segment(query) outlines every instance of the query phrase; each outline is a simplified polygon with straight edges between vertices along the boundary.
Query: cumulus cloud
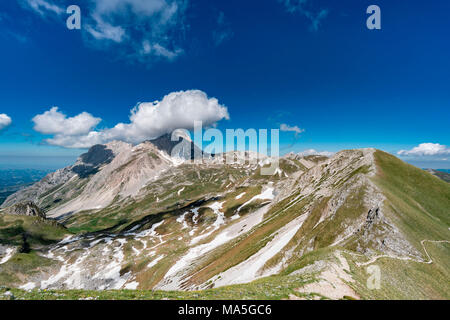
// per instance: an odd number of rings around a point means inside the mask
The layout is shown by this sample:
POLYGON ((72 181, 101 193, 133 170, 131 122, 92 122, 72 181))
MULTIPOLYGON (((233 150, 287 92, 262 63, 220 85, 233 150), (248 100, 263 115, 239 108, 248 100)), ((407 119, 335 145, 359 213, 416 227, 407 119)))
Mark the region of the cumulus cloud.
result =
POLYGON ((298 153, 298 155, 302 156, 317 155, 325 156, 329 157, 333 155, 334 154, 333 152, 325 151, 317 151, 314 149, 308 149, 298 153))
POLYGON ((284 123, 280 125, 280 130, 284 132, 295 132, 296 134, 297 135, 305 131, 305 130, 300 128, 297 126, 290 126, 284 123))
POLYGON ((203 127, 211 126, 223 119, 229 119, 228 109, 220 104, 216 98, 210 98, 203 92, 199 90, 191 90, 170 93, 160 101, 141 103, 131 110, 129 123, 119 123, 112 128, 97 131, 93 130, 100 120, 85 112, 70 118, 59 112, 57 108, 53 108, 43 114, 34 116, 35 130, 42 133, 55 135, 45 141, 49 144, 70 148, 87 148, 95 144, 100 144, 115 140, 120 140, 132 143, 138 143, 148 139, 153 139, 177 129, 193 130, 195 121, 202 121, 203 127), (49 123, 55 118, 55 124, 49 123))
POLYGON ((293 14, 297 13, 307 18, 311 23, 310 29, 313 31, 317 31, 318 30, 323 19, 325 19, 328 15, 328 10, 326 9, 315 10, 311 9, 310 1, 306 0, 278 0, 285 8, 288 12, 293 14))
MULTIPOLYGON (((83 0, 82 11, 83 16, 82 25, 83 37, 87 44, 95 48, 112 52, 127 60, 137 60, 143 62, 151 62, 157 59, 173 60, 184 52, 181 47, 185 29, 185 16, 188 0, 83 0)), ((44 0, 21 0, 25 5, 43 17, 59 15, 64 12, 67 5, 71 4, 70 1, 44 0)))
POLYGON ((438 143, 422 143, 415 147, 410 150, 401 150, 397 153, 398 155, 407 156, 435 156, 446 155, 450 154, 450 148, 444 145, 442 145, 438 143))
POLYGON ((11 118, 8 115, 4 114, 0 114, 0 131, 4 129, 9 126, 12 122, 11 118))
POLYGON ((95 127, 101 120, 100 118, 94 118, 91 114, 84 112, 74 117, 68 117, 57 109, 59 107, 53 107, 48 111, 44 112, 43 114, 37 115, 31 120, 34 122, 34 130, 44 134, 53 134, 57 135, 61 134, 68 135, 81 135, 89 133, 91 129, 95 127))

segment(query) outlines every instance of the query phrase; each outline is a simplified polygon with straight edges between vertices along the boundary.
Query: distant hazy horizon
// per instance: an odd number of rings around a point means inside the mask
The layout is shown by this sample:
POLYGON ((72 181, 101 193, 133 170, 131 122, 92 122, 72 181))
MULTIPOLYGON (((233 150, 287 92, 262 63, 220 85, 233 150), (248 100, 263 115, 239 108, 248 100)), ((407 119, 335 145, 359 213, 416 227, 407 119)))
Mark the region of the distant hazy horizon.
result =
POLYGON ((76 161, 77 157, 75 156, 16 156, 0 155, 0 170, 15 169, 19 170, 22 169, 28 169, 51 170, 56 170, 67 166, 72 164, 76 161))
MULTIPOLYGON (((77 156, 22 156, 4 155, 0 155, 0 170, 17 169, 27 169, 50 170, 55 170, 74 164, 77 159, 77 156)), ((448 161, 441 161, 437 160, 431 161, 408 160, 402 159, 406 162, 423 169, 428 168, 437 170, 440 169, 449 171, 450 167, 448 161)))

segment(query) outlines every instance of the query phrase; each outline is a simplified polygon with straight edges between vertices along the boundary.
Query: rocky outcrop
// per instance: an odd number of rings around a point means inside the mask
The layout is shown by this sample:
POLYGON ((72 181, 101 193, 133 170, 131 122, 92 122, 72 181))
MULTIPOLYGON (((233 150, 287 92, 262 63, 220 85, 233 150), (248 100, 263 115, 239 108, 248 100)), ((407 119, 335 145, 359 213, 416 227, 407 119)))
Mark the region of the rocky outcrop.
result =
POLYGON ((26 201, 28 202, 22 202, 15 204, 10 207, 5 209, 3 213, 13 215, 30 216, 35 216, 43 218, 46 218, 46 214, 36 205, 32 202, 30 201, 26 201))

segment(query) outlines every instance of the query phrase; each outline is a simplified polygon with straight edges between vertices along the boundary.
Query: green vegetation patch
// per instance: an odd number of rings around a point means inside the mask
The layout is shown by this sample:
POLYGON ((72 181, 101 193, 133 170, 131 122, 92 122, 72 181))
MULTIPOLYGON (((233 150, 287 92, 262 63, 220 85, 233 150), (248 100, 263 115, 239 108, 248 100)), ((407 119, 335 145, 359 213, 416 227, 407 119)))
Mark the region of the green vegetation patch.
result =
MULTIPOLYGON (((263 278, 247 284, 234 285, 200 291, 189 291, 185 292, 179 291, 127 290, 112 290, 98 291, 76 290, 37 290, 27 291, 16 289, 9 289, 17 299, 34 300, 77 300, 81 299, 96 300, 160 300, 164 299, 179 300, 271 300, 287 299, 292 294, 299 296, 307 296, 294 291, 296 289, 315 280, 310 277, 292 276, 274 276, 263 278)), ((0 300, 7 289, 0 289, 0 300)))
POLYGON ((38 255, 36 251, 32 251, 28 253, 17 253, 9 260, 5 263, 0 265, 0 285, 17 285, 21 283, 23 279, 25 279, 50 267, 56 262, 38 255))
POLYGON ((6 215, 2 214, 0 217, 0 244, 19 246, 23 245, 24 240, 24 236, 27 242, 32 248, 57 242, 61 240, 71 233, 63 227, 63 226, 52 220, 48 220, 40 217, 28 216, 6 215))
POLYGON ((420 241, 424 239, 435 240, 449 240, 450 214, 450 185, 429 173, 406 163, 391 155, 381 151, 375 151, 375 157, 377 168, 377 174, 374 181, 382 190, 388 201, 385 210, 389 217, 394 220, 395 224, 409 240, 414 244, 416 248, 421 249, 420 241))

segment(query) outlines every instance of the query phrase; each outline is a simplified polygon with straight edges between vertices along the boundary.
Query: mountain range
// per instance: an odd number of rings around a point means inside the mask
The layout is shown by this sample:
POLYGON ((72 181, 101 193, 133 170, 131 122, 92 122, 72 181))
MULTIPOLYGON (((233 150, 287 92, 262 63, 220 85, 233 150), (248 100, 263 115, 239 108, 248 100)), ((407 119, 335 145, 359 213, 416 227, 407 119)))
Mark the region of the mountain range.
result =
POLYGON ((0 208, 0 284, 16 288, 16 295, 43 289, 64 295, 67 289, 79 289, 97 296, 109 291, 119 295, 134 289, 150 290, 152 297, 189 298, 279 299, 450 299, 450 184, 385 152, 374 149, 343 150, 329 157, 317 155, 303 156, 291 153, 279 158, 279 167, 270 175, 261 175, 261 168, 270 166, 273 158, 249 152, 233 151, 234 163, 225 163, 219 155, 204 154, 186 137, 181 137, 180 151, 174 154, 175 143, 167 135, 136 145, 118 141, 92 147, 72 165, 49 174, 38 182, 9 196, 0 208), (193 154, 202 154, 203 162, 195 161, 193 154))

